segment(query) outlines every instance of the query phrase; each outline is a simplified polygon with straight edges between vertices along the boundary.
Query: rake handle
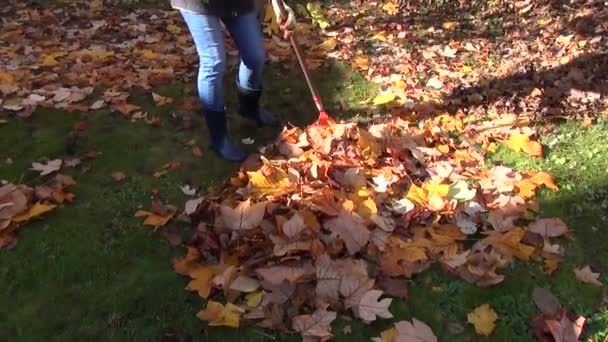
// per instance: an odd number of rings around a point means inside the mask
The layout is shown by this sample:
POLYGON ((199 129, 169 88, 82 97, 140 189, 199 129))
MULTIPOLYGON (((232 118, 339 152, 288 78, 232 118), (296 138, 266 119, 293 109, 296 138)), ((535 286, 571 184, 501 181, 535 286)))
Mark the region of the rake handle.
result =
MULTIPOLYGON (((327 113, 325 112, 323 104, 315 85, 314 85, 309 73, 302 54, 300 49, 293 34, 290 37, 290 42, 302 71, 310 91, 313 97, 313 100, 320 114, 320 119, 327 119, 328 117, 327 113)), ((283 0, 277 0, 276 2, 280 13, 279 13, 282 18, 286 18, 288 14, 284 4, 283 0)))

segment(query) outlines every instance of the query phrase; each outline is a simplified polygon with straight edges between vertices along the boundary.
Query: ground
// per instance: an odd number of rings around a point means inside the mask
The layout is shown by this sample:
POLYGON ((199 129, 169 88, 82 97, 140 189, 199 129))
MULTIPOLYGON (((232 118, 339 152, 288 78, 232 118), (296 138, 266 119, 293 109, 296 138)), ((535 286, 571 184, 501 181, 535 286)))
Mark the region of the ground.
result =
MULTIPOLYGON (((184 251, 174 247, 158 233, 143 227, 134 212, 149 205, 152 193, 157 192, 168 203, 183 203, 186 199, 179 187, 187 184, 204 189, 222 182, 239 166, 224 162, 207 149, 207 136, 201 117, 194 117, 192 127, 184 129, 171 115, 178 109, 172 105, 154 107, 149 92, 135 92, 135 103, 162 118, 162 127, 155 127, 128 120, 105 109, 87 113, 71 113, 54 109, 40 109, 27 119, 13 118, 0 126, 0 178, 10 182, 34 183, 41 180, 34 172, 27 171, 32 161, 61 156, 74 156, 95 150, 101 155, 86 161, 91 167, 87 173, 76 174, 75 201, 53 212, 44 219, 27 225, 20 233, 17 247, 0 255, 0 340, 25 341, 52 340, 185 340, 233 341, 244 336, 250 341, 297 340, 296 336, 275 333, 251 326, 237 330, 208 327, 194 316, 204 303, 197 295, 183 290, 188 281, 175 274, 169 262, 184 251), (164 164, 180 161, 183 167, 157 179, 151 175, 164 164), (205 148, 203 158, 194 157, 187 143, 194 139, 205 148), (129 178, 119 184, 109 176, 115 171, 124 171, 129 178), (89 123, 84 131, 76 131, 73 125, 83 120, 89 123)), ((608 282, 608 252, 603 237, 608 221, 608 153, 604 145, 608 139, 608 120, 599 118, 590 126, 578 121, 560 122, 541 136, 546 158, 534 159, 500 146, 487 164, 504 164, 520 170, 545 170, 556 177, 560 192, 542 191, 538 197, 543 217, 561 217, 571 228, 573 239, 565 244, 567 259, 553 276, 543 275, 540 264, 519 264, 508 271, 506 282, 491 288, 478 288, 435 269, 412 278, 408 302, 396 301, 391 308, 396 321, 415 317, 428 323, 441 341, 532 341, 530 321, 537 311, 529 296, 535 286, 547 287, 566 305, 589 319, 585 335, 597 341, 608 340, 608 314, 605 289, 578 283, 571 269, 589 264, 601 273, 603 283, 608 282), (453 336, 447 328, 449 322, 466 322, 466 314, 482 303, 489 303, 498 313, 497 329, 492 336, 480 339, 469 326, 464 334, 453 336)), ((330 110, 341 119, 366 117, 364 102, 377 93, 376 87, 343 63, 331 63, 313 73, 330 110)), ((314 121, 315 111, 306 94, 306 86, 297 69, 271 64, 266 74, 266 107, 282 114, 293 125, 305 125, 314 121)), ((335 324, 336 340, 367 340, 391 325, 389 319, 366 325, 353 321, 340 320, 335 324), (350 326, 352 333, 344 333, 345 326, 350 326)), ((277 132, 269 130, 252 131, 252 126, 231 112, 230 123, 236 139, 253 138, 255 143, 250 150, 272 140, 277 132)), ((159 94, 178 98, 193 93, 190 83, 174 83, 155 89, 159 94)), ((188 225, 182 224, 184 239, 188 236, 188 225)), ((234 109, 234 95, 231 91, 229 105, 234 109)))

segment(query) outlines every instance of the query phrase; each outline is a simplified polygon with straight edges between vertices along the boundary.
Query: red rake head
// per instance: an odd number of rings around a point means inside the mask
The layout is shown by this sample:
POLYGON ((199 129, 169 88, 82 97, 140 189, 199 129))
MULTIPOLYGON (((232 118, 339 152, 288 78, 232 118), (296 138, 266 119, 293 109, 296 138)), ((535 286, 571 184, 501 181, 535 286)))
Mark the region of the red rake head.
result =
POLYGON ((317 121, 314 125, 318 125, 322 126, 333 125, 335 124, 335 121, 331 118, 327 112, 323 111, 322 111, 319 113, 319 117, 317 121))

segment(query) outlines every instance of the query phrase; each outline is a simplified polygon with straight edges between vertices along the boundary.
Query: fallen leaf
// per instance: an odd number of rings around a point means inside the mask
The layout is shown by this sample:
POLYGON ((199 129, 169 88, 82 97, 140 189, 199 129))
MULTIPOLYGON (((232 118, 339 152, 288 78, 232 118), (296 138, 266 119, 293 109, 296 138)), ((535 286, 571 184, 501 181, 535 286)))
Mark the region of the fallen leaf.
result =
POLYGON ((304 337, 329 338, 333 336, 331 332, 331 324, 336 318, 336 313, 331 311, 327 311, 323 309, 318 309, 311 315, 300 315, 293 318, 292 323, 293 329, 298 332, 304 337))
POLYGON ((510 138, 504 142, 508 147, 517 152, 523 151, 525 153, 533 157, 543 157, 543 152, 542 145, 536 141, 531 141, 528 135, 524 134, 516 134, 509 137, 510 138))
POLYGON ((61 167, 62 163, 62 159, 54 159, 56 160, 51 160, 46 163, 47 164, 42 163, 34 162, 33 161, 31 170, 37 171, 40 172, 41 177, 42 176, 47 175, 54 172, 58 171, 61 167))
POLYGON ((412 322, 408 321, 402 321, 395 323, 394 328, 389 329, 386 334, 383 331, 381 342, 437 342, 438 340, 430 327, 423 322, 413 318, 412 322))
POLYGON ((120 182, 126 179, 127 177, 126 173, 125 173, 121 171, 116 171, 118 172, 113 172, 111 175, 112 179, 116 181, 116 182, 120 182))
POLYGON ((204 155, 202 148, 197 144, 193 144, 191 148, 192 152, 193 155, 198 158, 202 158, 204 155))
POLYGON ((245 312, 242 308, 231 303, 227 303, 225 306, 220 303, 213 301, 209 301, 206 308, 198 313, 197 316, 200 320, 207 321, 210 326, 225 326, 234 328, 238 328, 240 324, 241 315, 245 312))
POLYGON ((324 227, 329 230, 338 234, 345 243, 350 255, 353 255, 361 250, 368 242, 371 234, 365 224, 364 220, 356 213, 350 213, 343 209, 337 218, 326 221, 324 227))
POLYGON ((145 222, 144 220, 144 225, 152 226, 156 228, 166 225, 173 217, 175 215, 175 211, 170 212, 166 215, 162 215, 152 212, 143 210, 139 210, 135 213, 135 217, 146 217, 145 222))
POLYGON ((487 304, 483 304, 467 315, 468 321, 469 322, 474 325, 476 332, 481 335, 488 336, 494 331, 495 327, 495 322, 498 317, 493 309, 487 304))
POLYGON ((27 212, 23 213, 12 218, 12 221, 16 223, 22 223, 38 217, 54 209, 57 205, 49 204, 45 204, 38 202, 32 206, 27 212))
POLYGON ((548 289, 544 288, 535 287, 533 291, 532 296, 534 302, 537 307, 542 313, 547 315, 552 316, 558 312, 562 307, 560 303, 558 298, 553 295, 548 289))
POLYGON ((137 110, 141 109, 141 107, 136 105, 134 105, 127 103, 118 103, 120 104, 116 104, 112 105, 112 109, 119 112, 120 113, 125 116, 127 116, 131 113, 137 110))
POLYGON ((232 208, 226 205, 222 205, 220 208, 221 213, 224 224, 230 229, 237 231, 250 230, 259 226, 265 214, 267 202, 260 202, 252 205, 250 199, 248 199, 239 203, 236 208, 232 208))
POLYGON ((561 219, 557 218, 544 218, 536 221, 529 225, 527 229, 532 232, 539 234, 544 237, 559 237, 564 235, 569 231, 567 226, 561 219))
POLYGON ((394 101, 396 99, 396 95, 393 93, 386 93, 377 96, 372 100, 373 104, 377 106, 381 105, 385 105, 390 103, 394 101))
POLYGON ((206 299, 208 298, 211 292, 212 286, 212 280, 215 275, 214 271, 209 267, 204 267, 197 263, 194 269, 189 271, 188 274, 192 279, 187 285, 186 288, 188 290, 197 292, 201 298, 206 299))
POLYGON ((432 78, 431 78, 427 81, 426 86, 434 89, 441 89, 443 86, 443 82, 442 82, 438 79, 434 77, 432 78))
POLYGON ((471 200, 475 197, 477 193, 475 189, 470 189, 466 181, 457 181, 457 182, 450 184, 448 194, 447 192, 447 197, 461 201, 467 201, 471 200))
POLYGON ((379 290, 369 290, 362 296, 360 302, 355 306, 354 311, 356 316, 360 318, 365 322, 371 322, 376 320, 376 317, 385 318, 385 319, 392 318, 393 316, 388 309, 392 301, 391 297, 380 300, 379 301, 379 297, 384 293, 379 290))
POLYGON ((194 214, 197 210, 200 204, 204 201, 204 197, 201 197, 197 198, 188 200, 185 204, 185 209, 184 211, 186 215, 190 215, 194 214))
POLYGON ((602 286, 603 284, 599 281, 600 273, 596 273, 591 270, 590 266, 586 266, 582 268, 575 268, 574 271, 576 277, 580 282, 585 283, 591 284, 597 286, 602 286))

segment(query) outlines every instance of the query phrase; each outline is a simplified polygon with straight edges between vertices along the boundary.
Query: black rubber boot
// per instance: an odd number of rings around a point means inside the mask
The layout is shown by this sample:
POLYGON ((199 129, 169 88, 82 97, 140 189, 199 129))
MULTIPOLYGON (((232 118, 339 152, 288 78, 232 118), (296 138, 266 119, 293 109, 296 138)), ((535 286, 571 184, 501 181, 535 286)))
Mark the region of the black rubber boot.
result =
POLYGON ((262 91, 260 90, 253 90, 245 89, 237 85, 237 89, 239 100, 239 113, 243 116, 250 119, 255 120, 260 127, 278 127, 280 122, 276 114, 260 109, 260 102, 262 91))
POLYGON ((226 112, 206 111, 205 116, 211 139, 211 147, 219 156, 228 161, 239 162, 243 161, 246 157, 245 152, 237 145, 233 143, 229 137, 227 129, 226 116, 226 112))

